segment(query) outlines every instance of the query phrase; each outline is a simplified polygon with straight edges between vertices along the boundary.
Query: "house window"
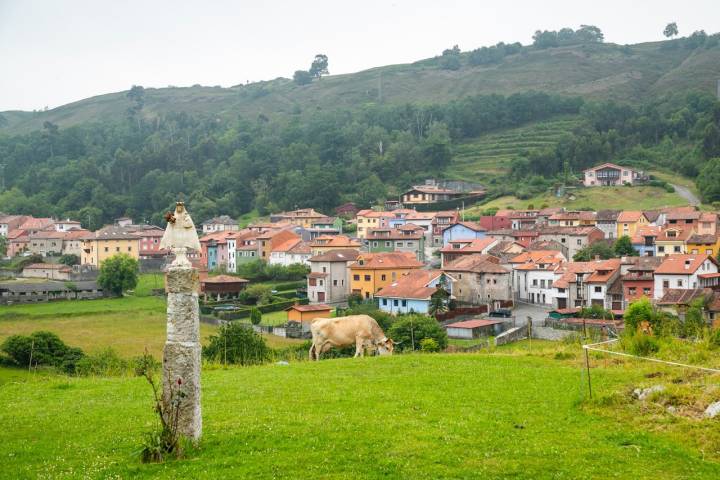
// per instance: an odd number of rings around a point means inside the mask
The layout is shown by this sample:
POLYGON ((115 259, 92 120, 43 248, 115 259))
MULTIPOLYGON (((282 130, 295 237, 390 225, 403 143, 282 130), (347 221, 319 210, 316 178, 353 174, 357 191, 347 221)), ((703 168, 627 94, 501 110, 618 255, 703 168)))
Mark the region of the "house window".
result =
POLYGON ((109 247, 104 247, 104 251, 107 252, 109 252, 109 247))
POLYGON ((663 283, 663 288, 669 288, 669 280, 664 280, 663 283))
POLYGON ((397 242, 396 246, 399 247, 403 247, 403 242, 397 242))
MULTIPOLYGON (((414 243, 410 241, 408 241, 407 243, 406 241, 406 246, 409 247, 413 247, 414 245, 414 243)), ((402 243, 400 243, 400 246, 402 246, 402 243)))
POLYGON ((338 286, 338 282, 337 280, 333 280, 333 286, 337 287, 338 286))
POLYGON ((602 287, 600 286, 595 286, 594 289, 595 293, 601 293, 602 291, 602 287))
POLYGON ((490 278, 486 279, 486 284, 490 284, 490 279, 488 279, 490 278))
POLYGON ((460 279, 461 281, 462 277, 462 273, 459 273, 458 275, 458 279, 460 279))
POLYGON ((384 274, 381 275, 381 280, 384 281, 386 281, 386 275, 384 274))
POLYGON ((360 275, 353 275, 353 280, 355 281, 359 281, 360 279, 360 275))
POLYGON ((382 304, 383 306, 387 306, 387 299, 382 299, 382 304))
POLYGON ((396 272, 392 272, 391 275, 392 282, 393 281, 395 281, 397 276, 396 272))
POLYGON ((493 284, 497 284, 497 280, 495 279, 493 279, 493 284))
POLYGON ((582 241, 581 239, 577 239, 577 245, 582 245, 582 241))
POLYGON ((658 246, 658 252, 663 253, 664 253, 664 250, 665 252, 664 246, 658 246))
POLYGON ((407 300, 402 300, 401 302, 401 306, 404 307, 408 306, 407 305, 407 300))
POLYGON ((324 286, 324 282, 323 280, 319 280, 319 286, 324 286))
POLYGON ((398 305, 398 300, 396 299, 394 300, 393 301, 393 306, 397 307, 398 305))
POLYGON ((385 244, 386 247, 391 247, 391 243, 390 241, 386 241, 385 244))
POLYGON ((636 288, 634 287, 630 287, 629 290, 629 295, 633 296, 636 295, 636 288))
POLYGON ((643 288, 643 295, 648 296, 650 295, 650 288, 643 288))
POLYGON ((132 251, 132 247, 130 246, 128 246, 128 252, 131 252, 132 251))
POLYGON ((563 288, 558 288, 558 293, 565 293, 565 289, 563 288))
POLYGON ((371 280, 371 276, 369 275, 365 275, 364 278, 365 281, 369 281, 371 280))
POLYGON ((561 239, 561 243, 566 243, 566 238, 564 237, 562 238, 561 239))
POLYGON ((378 246, 378 242, 376 241, 374 241, 373 244, 374 247, 377 247, 378 246))
POLYGON ((677 281, 677 286, 679 287, 683 287, 683 280, 679 279, 677 281))
POLYGON ((327 271, 326 267, 322 267, 322 272, 324 273, 328 272, 327 271))
POLYGON ((532 284, 533 286, 537 286, 538 284, 538 283, 537 279, 533 279, 532 284))
POLYGON ((676 253, 680 253, 681 251, 681 247, 679 246, 674 246, 674 252, 676 253))

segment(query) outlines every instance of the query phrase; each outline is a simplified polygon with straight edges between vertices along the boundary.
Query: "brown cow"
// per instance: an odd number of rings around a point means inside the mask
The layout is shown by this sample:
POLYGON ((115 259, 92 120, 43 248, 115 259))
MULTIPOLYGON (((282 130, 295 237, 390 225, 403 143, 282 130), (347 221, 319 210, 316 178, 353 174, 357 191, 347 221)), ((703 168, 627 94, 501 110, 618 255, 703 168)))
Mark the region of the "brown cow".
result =
POLYGON ((355 357, 363 356, 365 347, 372 347, 377 349, 380 355, 388 355, 393 353, 394 342, 386 337, 383 331, 372 317, 365 315, 353 315, 344 317, 328 318, 318 318, 312 321, 311 328, 313 341, 309 352, 310 360, 319 360, 321 354, 333 347, 342 347, 355 344, 356 348, 355 357))

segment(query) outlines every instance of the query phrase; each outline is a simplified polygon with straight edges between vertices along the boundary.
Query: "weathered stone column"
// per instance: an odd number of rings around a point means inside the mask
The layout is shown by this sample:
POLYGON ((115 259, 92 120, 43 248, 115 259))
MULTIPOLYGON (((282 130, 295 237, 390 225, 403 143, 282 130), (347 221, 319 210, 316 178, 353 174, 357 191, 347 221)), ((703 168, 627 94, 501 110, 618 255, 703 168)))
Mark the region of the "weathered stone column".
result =
POLYGON ((179 399, 179 417, 178 424, 179 432, 195 441, 199 439, 202 433, 200 373, 201 367, 201 351, 199 329, 199 308, 198 303, 199 281, 198 270, 188 265, 179 265, 171 264, 167 270, 166 288, 167 294, 167 338, 164 349, 163 360, 163 399, 167 412, 172 411, 168 404, 171 390, 176 392, 181 391, 186 395, 179 399))

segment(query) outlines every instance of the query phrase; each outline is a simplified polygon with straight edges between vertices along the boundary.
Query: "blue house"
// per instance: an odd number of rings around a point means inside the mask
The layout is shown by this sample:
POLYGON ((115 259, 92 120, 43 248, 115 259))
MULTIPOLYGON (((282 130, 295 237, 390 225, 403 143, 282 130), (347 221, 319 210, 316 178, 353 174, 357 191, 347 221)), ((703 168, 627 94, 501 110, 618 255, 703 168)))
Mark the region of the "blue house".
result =
POLYGON ((414 270, 376 293, 375 297, 381 310, 392 314, 415 313, 429 314, 431 300, 434 295, 440 295, 445 301, 452 293, 452 278, 440 270, 414 270))
POLYGON ((216 243, 212 245, 208 245, 207 250, 208 259, 207 266, 208 270, 213 270, 218 266, 217 259, 218 255, 217 254, 217 250, 218 248, 216 243))
POLYGON ((656 247, 656 239, 662 228, 658 226, 639 226, 635 234, 631 239, 633 248, 637 251, 639 256, 654 256, 656 247))
POLYGON ((442 232, 443 240, 443 246, 446 246, 450 241, 457 240, 461 240, 480 239, 486 237, 486 229, 474 222, 459 222, 445 228, 442 232))

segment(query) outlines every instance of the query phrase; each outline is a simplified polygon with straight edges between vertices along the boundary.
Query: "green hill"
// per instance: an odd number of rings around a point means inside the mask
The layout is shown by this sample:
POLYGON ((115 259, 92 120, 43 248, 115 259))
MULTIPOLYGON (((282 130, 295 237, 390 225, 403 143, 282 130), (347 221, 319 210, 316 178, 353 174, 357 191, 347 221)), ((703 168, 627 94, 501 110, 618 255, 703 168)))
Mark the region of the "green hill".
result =
MULTIPOLYGON (((203 376, 203 437, 201 447, 184 459, 163 464, 141 465, 136 456, 143 434, 154 426, 150 388, 141 378, 71 378, 40 375, 0 385, 0 439, 4 452, 2 478, 318 478, 329 479, 362 478, 636 478, 640 479, 717 478, 720 474, 718 435, 712 420, 698 420, 668 413, 656 403, 630 402, 628 388, 669 382, 677 372, 650 365, 628 368, 596 360, 593 378, 596 401, 585 401, 579 346, 552 347, 567 350, 559 361, 550 353, 529 355, 525 344, 518 355, 406 355, 383 358, 329 360, 254 367, 205 370, 203 376)), ((684 402, 667 394, 668 401, 684 402)), ((533 341, 533 353, 542 346, 533 341)))
MULTIPOLYGON (((270 118, 301 112, 308 113, 318 109, 357 108, 369 103, 440 103, 470 95, 491 93, 506 94, 530 90, 536 90, 595 98, 612 98, 636 101, 679 90, 698 90, 713 91, 720 74, 720 45, 690 49, 677 44, 673 49, 668 42, 653 42, 626 46, 611 44, 591 44, 541 49, 523 47, 520 53, 509 55, 496 64, 476 66, 468 65, 468 53, 461 54, 462 68, 452 71, 439 68, 437 59, 428 59, 409 64, 385 66, 350 74, 328 76, 307 86, 299 86, 285 78, 232 87, 147 88, 143 114, 150 119, 169 112, 203 113, 225 119, 235 119, 239 114, 252 119, 261 114, 270 118)), ((3 112, 0 131, 18 133, 42 128, 43 122, 50 121, 63 128, 85 122, 107 120, 125 116, 130 104, 123 91, 86 99, 43 112, 3 112)))

